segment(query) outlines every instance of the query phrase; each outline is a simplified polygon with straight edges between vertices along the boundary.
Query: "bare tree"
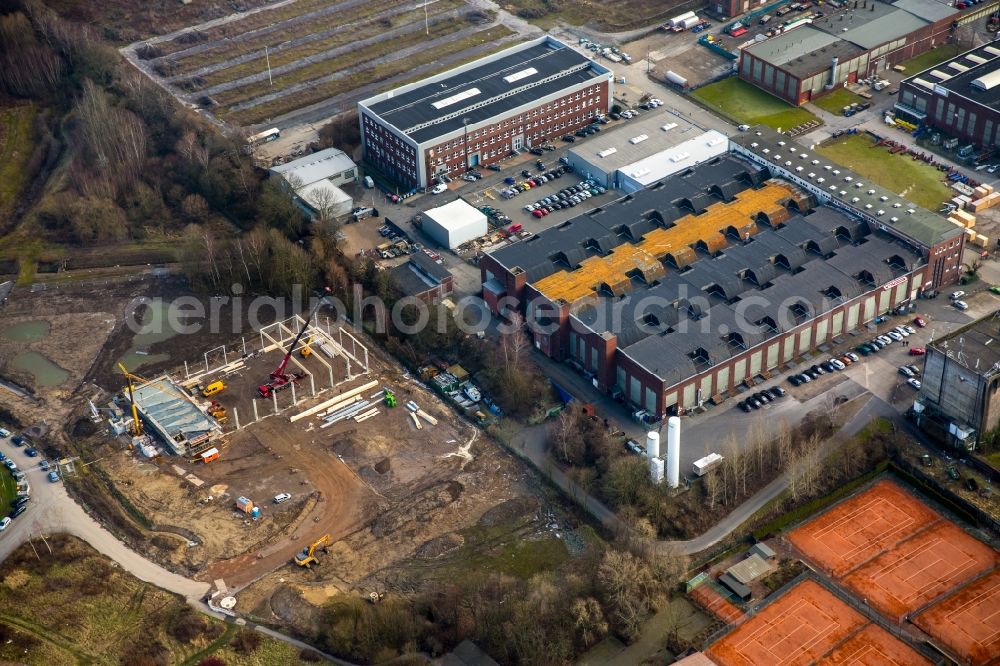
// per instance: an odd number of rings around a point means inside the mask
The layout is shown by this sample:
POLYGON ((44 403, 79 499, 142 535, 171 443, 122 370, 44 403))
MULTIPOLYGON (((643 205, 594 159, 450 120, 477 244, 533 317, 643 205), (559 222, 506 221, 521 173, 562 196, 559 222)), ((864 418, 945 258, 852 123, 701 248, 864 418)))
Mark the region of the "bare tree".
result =
POLYGON ((720 482, 718 469, 710 470, 702 477, 706 492, 709 510, 713 510, 718 500, 720 482))
POLYGON ((308 197, 307 202, 316 212, 316 220, 321 223, 326 224, 334 220, 336 211, 337 201, 334 191, 331 186, 330 187, 318 188, 310 192, 308 197))
POLYGON ((524 328, 524 318, 519 312, 513 312, 508 316, 509 324, 509 331, 501 336, 501 348, 503 355, 505 372, 509 375, 515 372, 520 368, 524 351, 531 345, 524 328))

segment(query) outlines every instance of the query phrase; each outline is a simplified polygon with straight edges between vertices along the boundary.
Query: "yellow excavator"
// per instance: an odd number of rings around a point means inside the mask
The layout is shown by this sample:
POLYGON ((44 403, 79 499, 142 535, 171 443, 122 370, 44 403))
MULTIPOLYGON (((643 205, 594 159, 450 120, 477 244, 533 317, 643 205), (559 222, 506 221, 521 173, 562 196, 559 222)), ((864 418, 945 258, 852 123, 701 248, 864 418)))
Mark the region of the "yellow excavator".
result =
POLYGON ((136 380, 143 383, 149 383, 144 379, 128 371, 126 367, 120 362, 118 366, 126 378, 127 382, 127 387, 130 401, 133 420, 133 434, 138 437, 142 435, 142 424, 139 417, 134 397, 134 386, 133 381, 136 380))
POLYGON ((301 567, 309 568, 314 564, 319 564, 319 560, 315 556, 316 549, 321 549, 325 555, 328 551, 327 546, 332 540, 331 535, 327 534, 321 537, 310 545, 295 555, 295 563, 301 567))
POLYGON ((302 358, 308 358, 313 353, 310 346, 312 342, 312 335, 305 340, 304 345, 300 350, 300 354, 302 358))

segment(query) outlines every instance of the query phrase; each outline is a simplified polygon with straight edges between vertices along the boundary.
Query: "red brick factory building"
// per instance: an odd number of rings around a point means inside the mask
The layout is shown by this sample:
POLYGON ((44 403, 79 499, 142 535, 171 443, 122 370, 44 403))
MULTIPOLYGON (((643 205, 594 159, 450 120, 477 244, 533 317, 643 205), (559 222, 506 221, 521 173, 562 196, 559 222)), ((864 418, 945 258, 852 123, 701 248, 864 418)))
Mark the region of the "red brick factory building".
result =
POLYGON ((821 7, 823 14, 807 23, 740 50, 739 76, 750 83, 795 105, 800 105, 844 85, 883 72, 904 61, 949 41, 954 23, 961 10, 933 0, 897 0, 891 4, 874 0, 851 0, 838 9, 824 3, 821 7))
POLYGON ((495 314, 524 313, 536 347, 547 356, 570 363, 603 391, 658 420, 736 395, 741 385, 750 386, 803 360, 812 349, 844 339, 880 314, 910 305, 926 291, 957 281, 964 235, 946 220, 864 180, 854 172, 810 153, 807 148, 760 126, 731 140, 729 153, 481 257, 480 266, 484 299, 495 314))
POLYGON ((441 173, 454 177, 472 168, 496 163, 512 153, 545 143, 589 124, 597 113, 608 113, 613 102, 613 72, 550 36, 544 36, 414 83, 368 98, 358 103, 359 120, 365 161, 391 180, 410 188, 425 188, 435 183, 441 173))

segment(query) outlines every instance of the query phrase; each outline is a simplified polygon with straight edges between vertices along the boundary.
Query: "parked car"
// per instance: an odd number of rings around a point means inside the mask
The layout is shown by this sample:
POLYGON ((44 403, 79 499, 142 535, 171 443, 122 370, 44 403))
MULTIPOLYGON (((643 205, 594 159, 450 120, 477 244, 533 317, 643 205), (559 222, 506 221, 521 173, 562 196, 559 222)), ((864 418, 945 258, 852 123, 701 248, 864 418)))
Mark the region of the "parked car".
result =
POLYGON ((912 364, 908 364, 904 367, 906 367, 913 373, 915 377, 919 377, 922 374, 920 368, 917 366, 912 364))
POLYGON ((12 522, 10 517, 4 516, 0 521, 0 531, 5 530, 12 522))
POLYGON ((21 446, 25 443, 25 439, 23 437, 19 436, 15 436, 11 438, 11 443, 15 445, 16 446, 21 446))
POLYGON ((803 383, 798 375, 793 374, 788 377, 787 381, 791 384, 796 387, 803 383))
POLYGON ((276 504, 280 504, 285 502, 291 499, 292 495, 286 492, 282 492, 274 496, 273 501, 276 504))
POLYGON ((5 466, 11 471, 13 471, 17 469, 17 467, 16 463, 12 460, 7 459, 4 463, 5 466))
POLYGON ((48 471, 50 467, 49 461, 45 460, 41 460, 39 464, 39 468, 43 471, 48 471))
POLYGON ((911 326, 907 325, 903 325, 902 327, 908 334, 912 335, 916 333, 916 330, 911 326))
POLYGON ((432 188, 431 193, 435 195, 443 193, 447 191, 448 189, 447 185, 443 183, 439 183, 432 188))
POLYGON ((956 308, 962 311, 967 310, 969 306, 965 301, 960 300, 956 300, 953 304, 955 308, 956 308))
POLYGON ((9 431, 3 428, 0 428, 0 438, 5 438, 10 436, 11 434, 9 431))
POLYGON ((751 412, 751 407, 745 402, 747 401, 741 401, 737 403, 738 408, 747 413, 751 412))
POLYGON ((909 350, 909 355, 916 356, 921 356, 926 354, 925 348, 919 347, 911 347, 909 350))
POLYGON ((805 372, 799 375, 799 377, 802 382, 803 383, 807 383, 811 382, 813 378, 807 373, 805 372))
POLYGON ((28 457, 37 457, 38 453, 36 449, 32 448, 28 448, 24 450, 24 452, 28 457))
POLYGON ((998 295, 1000 295, 1000 286, 990 286, 988 290, 992 293, 998 295))
POLYGON ((779 386, 775 386, 770 389, 769 388, 770 392, 778 397, 784 397, 787 393, 787 391, 779 386))
POLYGON ((921 385, 921 381, 915 378, 909 378, 906 383, 915 389, 920 391, 921 385))
POLYGON ((828 363, 838 370, 843 370, 846 368, 846 364, 842 361, 838 359, 831 359, 828 363))
POLYGON ((820 366, 824 371, 828 373, 833 373, 838 369, 829 361, 825 361, 820 364, 820 366))
POLYGON ((926 327, 927 323, 926 320, 919 316, 916 316, 913 321, 916 326, 920 328, 926 327))
POLYGON ((849 352, 845 355, 848 357, 854 362, 858 362, 860 359, 857 354, 856 354, 852 352, 849 352))
POLYGON ((963 291, 959 290, 951 293, 949 297, 951 301, 957 301, 967 294, 963 291))
POLYGON ((887 331, 887 334, 893 341, 900 341, 904 338, 901 334, 894 330, 887 331))
POLYGON ((48 480, 51 482, 58 482, 59 480, 59 475, 57 471, 54 470, 49 472, 48 476, 48 480))
POLYGON ((913 377, 913 372, 906 366, 902 366, 898 368, 898 372, 906 377, 911 378, 913 377))

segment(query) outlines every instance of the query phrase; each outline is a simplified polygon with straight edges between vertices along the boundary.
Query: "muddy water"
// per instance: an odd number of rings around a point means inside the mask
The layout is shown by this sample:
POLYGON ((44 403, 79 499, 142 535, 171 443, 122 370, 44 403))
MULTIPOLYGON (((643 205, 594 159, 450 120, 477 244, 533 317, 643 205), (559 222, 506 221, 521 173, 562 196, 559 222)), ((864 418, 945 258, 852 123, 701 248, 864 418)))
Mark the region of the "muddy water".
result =
POLYGON ((64 383, 70 374, 58 366, 45 356, 33 351, 29 351, 18 354, 12 359, 10 367, 20 371, 30 373, 34 378, 36 386, 41 388, 55 386, 64 383))
POLYGON ((50 326, 49 322, 42 320, 35 320, 21 323, 6 327, 0 331, 0 335, 9 340, 17 342, 32 342, 40 340, 48 335, 50 331, 50 326))
POLYGON ((166 301, 154 301, 149 303, 143 316, 142 326, 133 339, 131 348, 120 361, 131 371, 136 371, 140 366, 158 363, 169 360, 170 355, 165 353, 149 354, 148 350, 153 345, 171 338, 177 334, 175 330, 171 329, 168 315, 169 305, 166 301))

